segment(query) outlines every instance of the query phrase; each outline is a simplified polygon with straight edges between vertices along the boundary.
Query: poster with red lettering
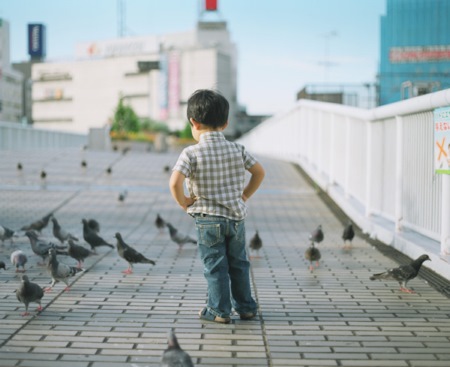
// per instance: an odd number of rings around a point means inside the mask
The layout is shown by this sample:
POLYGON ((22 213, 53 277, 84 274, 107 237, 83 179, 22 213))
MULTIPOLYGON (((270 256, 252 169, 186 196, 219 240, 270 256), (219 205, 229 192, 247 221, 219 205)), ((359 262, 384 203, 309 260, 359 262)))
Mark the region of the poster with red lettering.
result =
POLYGON ((435 173, 446 174, 450 174, 450 107, 442 107, 434 110, 434 153, 435 169, 435 173))

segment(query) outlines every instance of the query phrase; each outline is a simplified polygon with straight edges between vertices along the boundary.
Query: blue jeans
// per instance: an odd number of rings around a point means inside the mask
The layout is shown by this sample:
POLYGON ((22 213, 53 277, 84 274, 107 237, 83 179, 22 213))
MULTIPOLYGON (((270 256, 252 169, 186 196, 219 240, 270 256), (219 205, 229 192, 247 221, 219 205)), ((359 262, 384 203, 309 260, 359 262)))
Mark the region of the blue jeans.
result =
POLYGON ((199 253, 204 265, 204 273, 208 286, 208 294, 207 309, 213 315, 225 318, 230 316, 232 307, 240 314, 257 311, 257 305, 251 294, 250 278, 249 271, 251 266, 246 253, 245 226, 244 220, 237 221, 218 216, 200 215, 195 215, 199 253))

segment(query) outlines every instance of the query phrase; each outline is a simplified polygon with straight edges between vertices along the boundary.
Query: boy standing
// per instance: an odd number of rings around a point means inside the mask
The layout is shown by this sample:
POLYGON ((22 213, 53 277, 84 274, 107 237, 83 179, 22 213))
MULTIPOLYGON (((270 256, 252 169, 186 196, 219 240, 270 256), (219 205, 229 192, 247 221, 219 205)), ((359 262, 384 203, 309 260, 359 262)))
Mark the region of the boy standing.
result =
POLYGON ((199 252, 204 265, 204 273, 208 287, 208 305, 199 312, 200 319, 229 324, 232 306, 243 320, 254 318, 257 312, 257 305, 251 294, 249 271, 250 265, 246 251, 245 228, 244 219, 247 213, 245 201, 253 195, 260 185, 265 175, 263 167, 245 149, 242 145, 226 140, 222 132, 228 125, 229 102, 220 94, 211 90, 196 90, 188 100, 187 115, 194 138, 198 143, 184 149, 173 169, 169 184, 173 198, 184 210, 195 218, 199 252), (246 169, 251 175, 249 182, 245 186, 245 173, 246 169), (183 185, 186 178, 189 196, 185 196, 183 185))

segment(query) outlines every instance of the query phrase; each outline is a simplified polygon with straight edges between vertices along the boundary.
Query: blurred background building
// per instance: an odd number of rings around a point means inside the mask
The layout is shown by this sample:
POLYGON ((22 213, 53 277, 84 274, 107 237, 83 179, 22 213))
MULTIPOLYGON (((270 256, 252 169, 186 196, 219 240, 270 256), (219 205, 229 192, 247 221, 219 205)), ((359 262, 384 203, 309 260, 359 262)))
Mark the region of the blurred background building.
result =
MULTIPOLYGON (((239 136, 270 116, 251 116, 237 100, 237 46, 232 40, 226 22, 218 11, 217 0, 203 0, 195 28, 185 32, 169 34, 126 37, 119 33, 118 38, 77 44, 72 60, 53 62, 46 59, 46 28, 44 24, 34 23, 28 25, 28 47, 29 61, 11 64, 9 54, 9 24, 4 19, 0 21, 0 121, 29 123, 37 127, 66 131, 87 132, 89 128, 102 127, 110 123, 120 99, 134 110, 139 117, 166 123, 171 131, 182 130, 186 124, 186 103, 190 94, 198 88, 211 88, 219 90, 230 101, 230 125, 225 132, 231 136, 239 136)), ((303 85, 296 95, 297 99, 310 99, 348 105, 363 108, 370 108, 450 87, 450 0, 386 0, 386 14, 380 19, 380 46, 380 55, 378 75, 364 83, 359 84, 322 82, 303 85)), ((332 63, 327 53, 322 63, 327 74, 332 63)), ((326 44, 337 32, 324 34, 326 44)))
POLYGON ((446 0, 387 0, 386 15, 381 18, 381 26, 380 69, 378 76, 379 92, 379 105, 386 104, 432 92, 449 88, 450 84, 450 1, 446 0))

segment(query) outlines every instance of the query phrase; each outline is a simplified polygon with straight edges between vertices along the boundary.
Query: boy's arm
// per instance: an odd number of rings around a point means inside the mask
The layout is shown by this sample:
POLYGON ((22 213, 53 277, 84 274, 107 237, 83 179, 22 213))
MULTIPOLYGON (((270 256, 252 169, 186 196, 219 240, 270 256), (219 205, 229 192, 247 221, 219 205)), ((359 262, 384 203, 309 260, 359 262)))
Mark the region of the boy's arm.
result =
POLYGON ((174 170, 170 178, 169 185, 171 193, 176 202, 186 211, 188 206, 192 205, 195 200, 189 197, 186 197, 184 193, 184 188, 183 183, 184 185, 185 176, 181 172, 174 170))
POLYGON ((265 171, 261 164, 257 162, 248 170, 251 175, 251 177, 248 183, 243 192, 242 197, 244 201, 246 201, 256 192, 263 180, 265 175, 265 171))

